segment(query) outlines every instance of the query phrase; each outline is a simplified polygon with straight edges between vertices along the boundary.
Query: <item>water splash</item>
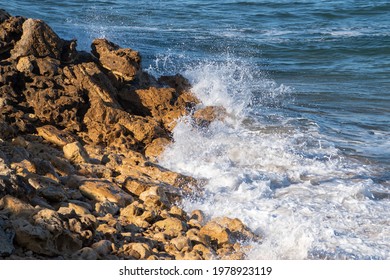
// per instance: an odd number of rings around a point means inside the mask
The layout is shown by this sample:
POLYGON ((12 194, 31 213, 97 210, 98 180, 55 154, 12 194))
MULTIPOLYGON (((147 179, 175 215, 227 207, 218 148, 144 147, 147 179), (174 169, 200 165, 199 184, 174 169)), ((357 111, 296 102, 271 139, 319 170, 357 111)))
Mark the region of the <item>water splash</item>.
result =
POLYGON ((388 201, 374 201, 367 196, 367 190, 377 186, 369 177, 370 171, 360 162, 345 158, 336 147, 321 134, 317 124, 311 120, 283 114, 281 103, 291 100, 291 89, 266 78, 245 63, 229 60, 224 63, 218 62, 209 62, 193 66, 184 73, 194 85, 192 89, 204 105, 216 105, 225 107, 229 115, 222 121, 215 121, 207 129, 194 127, 185 117, 173 131, 174 142, 165 152, 160 163, 169 168, 199 178, 207 179, 208 183, 205 187, 205 196, 200 200, 185 199, 182 204, 186 210, 202 209, 209 217, 224 216, 237 217, 250 226, 253 231, 264 236, 263 244, 254 244, 247 258, 257 259, 358 258, 362 259, 373 258, 385 259, 390 258, 390 225, 386 218, 388 201))

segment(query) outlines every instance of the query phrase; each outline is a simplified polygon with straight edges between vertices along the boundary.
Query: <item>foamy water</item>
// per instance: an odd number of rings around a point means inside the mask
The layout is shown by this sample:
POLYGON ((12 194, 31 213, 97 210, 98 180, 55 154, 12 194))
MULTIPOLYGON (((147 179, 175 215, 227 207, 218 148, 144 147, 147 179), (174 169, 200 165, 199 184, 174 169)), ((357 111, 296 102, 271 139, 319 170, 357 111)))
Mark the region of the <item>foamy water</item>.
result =
MULTIPOLYGON (((271 104, 270 100, 288 102, 291 98, 291 89, 264 78, 254 77, 247 65, 241 65, 236 62, 229 61, 225 63, 207 63, 193 67, 185 73, 193 84, 192 90, 201 100, 203 105, 216 105, 225 107, 229 115, 222 121, 213 122, 208 128, 198 128, 184 117, 173 132, 174 143, 165 152, 160 163, 169 168, 208 181, 203 198, 195 200, 188 198, 182 203, 186 210, 202 209, 209 217, 226 216, 239 218, 255 232, 264 236, 262 244, 253 244, 248 254, 248 259, 306 259, 310 258, 351 259, 390 259, 390 222, 388 218, 388 200, 374 200, 371 191, 375 189, 386 193, 386 188, 370 180, 370 170, 363 163, 344 156, 319 132, 318 125, 313 121, 275 115, 261 116, 263 104, 271 104), (254 98, 253 88, 259 96, 254 98), (263 86, 259 92, 259 81, 263 86)), ((268 108, 264 113, 273 112, 268 108)))
POLYGON ((44 19, 64 39, 78 38, 78 49, 90 50, 91 41, 96 37, 105 37, 122 46, 139 50, 143 58, 143 66, 155 76, 182 73, 192 81, 194 91, 204 104, 224 106, 229 114, 224 121, 215 122, 208 128, 197 129, 188 119, 183 119, 174 131, 174 143, 166 152, 160 164, 195 177, 208 179, 204 197, 198 201, 184 200, 186 210, 201 208, 211 217, 223 215, 240 218, 255 231, 264 236, 262 244, 253 244, 247 258, 295 259, 318 258, 355 259, 390 259, 390 128, 390 110, 389 81, 390 65, 389 44, 390 6, 388 1, 262 1, 192 1, 150 1, 100 0, 92 1, 17 0, 4 2, 3 7, 13 14, 44 19))

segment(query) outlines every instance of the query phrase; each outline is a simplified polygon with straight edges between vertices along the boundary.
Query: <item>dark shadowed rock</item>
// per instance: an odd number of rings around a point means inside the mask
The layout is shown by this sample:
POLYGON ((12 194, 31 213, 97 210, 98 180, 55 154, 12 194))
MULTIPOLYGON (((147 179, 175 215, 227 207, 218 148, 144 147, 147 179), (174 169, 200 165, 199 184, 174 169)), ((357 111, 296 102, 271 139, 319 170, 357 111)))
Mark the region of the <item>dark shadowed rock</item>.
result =
POLYGON ((158 82, 168 86, 175 89, 178 92, 189 91, 191 87, 191 85, 189 81, 184 77, 180 74, 177 74, 173 76, 161 76, 158 80, 158 82))
POLYGON ((0 257, 3 257, 11 255, 13 253, 14 249, 13 241, 15 233, 9 221, 0 215, 0 257))
POLYGON ((1 20, 0 21, 0 58, 8 58, 11 56, 10 52, 14 46, 15 42, 19 40, 21 36, 23 31, 22 26, 25 19, 20 17, 9 17, 9 14, 3 10, 0 15, 1 20))
POLYGON ((7 13, 4 9, 0 9, 0 23, 1 23, 11 17, 11 15, 7 13))

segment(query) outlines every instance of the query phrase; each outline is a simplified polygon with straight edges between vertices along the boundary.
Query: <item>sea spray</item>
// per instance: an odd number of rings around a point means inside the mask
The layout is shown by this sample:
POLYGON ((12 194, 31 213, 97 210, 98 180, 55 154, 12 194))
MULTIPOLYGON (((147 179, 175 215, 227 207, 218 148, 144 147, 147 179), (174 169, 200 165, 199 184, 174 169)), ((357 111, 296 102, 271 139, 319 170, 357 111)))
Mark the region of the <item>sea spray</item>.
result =
MULTIPOLYGON (((186 209, 202 208, 210 215, 221 215, 226 211, 242 219, 264 235, 263 243, 254 247, 247 258, 390 258, 389 201, 390 194, 389 97, 389 18, 390 5, 385 1, 311 1, 297 6, 296 1, 255 1, 250 3, 239 1, 171 1, 170 5, 154 1, 99 1, 95 5, 81 1, 71 0, 59 4, 53 0, 41 1, 19 0, 7 2, 7 8, 13 14, 45 19, 63 38, 78 38, 78 49, 90 50, 91 38, 103 36, 122 46, 138 50, 142 55, 144 65, 154 65, 155 56, 161 58, 156 76, 180 73, 188 65, 187 75, 196 87, 196 81, 209 82, 229 81, 232 77, 227 66, 231 65, 252 77, 230 88, 226 100, 222 100, 233 114, 207 128, 199 129, 184 123, 179 124, 174 133, 175 142, 167 152, 172 158, 165 157, 162 163, 201 177, 211 177, 214 181, 205 186, 206 196, 197 204, 187 200, 186 209), (239 87, 250 93, 234 107, 234 96, 239 87), (220 59, 226 49, 230 50, 237 63, 220 59), (241 60, 252 60, 254 65, 249 67, 241 60), (257 70, 266 68, 269 77, 257 70), (215 174, 206 176, 212 166, 215 174), (165 55, 168 49, 171 54, 168 60, 165 55), (198 137, 196 141, 189 141, 191 137, 198 137), (238 194, 247 198, 238 199, 238 194)), ((196 92, 205 96, 204 104, 213 104, 204 92, 196 92)), ((217 87, 210 87, 211 96, 217 87)))
POLYGON ((193 85, 192 90, 202 102, 202 106, 216 105, 225 107, 228 113, 224 120, 211 123, 209 127, 197 127, 184 117, 173 131, 174 142, 165 152, 160 163, 168 168, 207 180, 204 197, 196 200, 187 197, 182 204, 188 211, 201 208, 209 217, 226 216, 239 218, 264 238, 262 244, 252 244, 248 259, 306 259, 310 258, 353 259, 386 259, 390 257, 389 242, 389 225, 386 219, 386 202, 371 200, 367 195, 367 190, 378 186, 366 175, 370 172, 359 162, 342 155, 339 150, 320 133, 318 126, 314 121, 284 113, 282 104, 291 100, 292 90, 286 86, 279 85, 253 71, 249 65, 229 60, 225 63, 209 62, 190 67, 185 73, 193 85))

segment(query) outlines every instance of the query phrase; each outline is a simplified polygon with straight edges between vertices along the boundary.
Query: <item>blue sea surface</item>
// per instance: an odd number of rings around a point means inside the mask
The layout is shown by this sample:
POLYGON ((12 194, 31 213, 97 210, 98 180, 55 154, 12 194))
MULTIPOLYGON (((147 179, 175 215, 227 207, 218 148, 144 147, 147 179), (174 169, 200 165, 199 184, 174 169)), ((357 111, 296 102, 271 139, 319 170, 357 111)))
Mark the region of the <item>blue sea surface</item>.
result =
POLYGON ((122 46, 141 51, 144 69, 155 75, 182 73, 192 82, 194 92, 205 105, 223 106, 230 115, 226 120, 212 124, 208 131, 196 131, 184 121, 179 123, 173 134, 174 142, 161 159, 161 165, 200 178, 208 179, 205 198, 200 201, 185 200, 182 205, 189 211, 196 208, 205 211, 210 217, 226 215, 239 217, 255 231, 264 235, 264 242, 253 246, 247 258, 294 259, 390 259, 390 10, 390 1, 292 1, 182 0, 162 1, 90 0, 84 1, 24 0, 0 1, 0 7, 12 14, 43 19, 64 39, 78 39, 78 49, 89 50, 93 38, 104 37, 122 46))

